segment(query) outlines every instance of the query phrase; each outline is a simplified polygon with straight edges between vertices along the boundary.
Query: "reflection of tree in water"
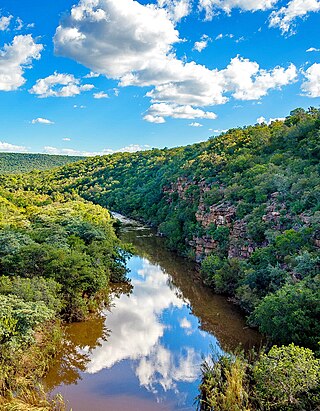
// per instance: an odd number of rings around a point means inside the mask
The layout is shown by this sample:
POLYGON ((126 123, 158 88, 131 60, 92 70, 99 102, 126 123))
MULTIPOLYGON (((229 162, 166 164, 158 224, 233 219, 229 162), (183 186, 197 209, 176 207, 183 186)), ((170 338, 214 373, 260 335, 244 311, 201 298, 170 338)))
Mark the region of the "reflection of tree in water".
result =
MULTIPOLYGON (((86 321, 67 325, 64 330, 64 336, 60 353, 55 359, 45 379, 44 383, 49 391, 62 384, 69 385, 76 384, 81 377, 81 372, 84 372, 90 359, 90 355, 94 349, 100 346, 103 341, 107 341, 111 331, 105 327, 105 316, 93 316, 86 321)), ((112 284, 111 289, 111 293, 107 307, 110 308, 114 305, 113 301, 117 298, 124 294, 128 295, 131 294, 133 287, 130 283, 123 283, 119 284, 112 284)))

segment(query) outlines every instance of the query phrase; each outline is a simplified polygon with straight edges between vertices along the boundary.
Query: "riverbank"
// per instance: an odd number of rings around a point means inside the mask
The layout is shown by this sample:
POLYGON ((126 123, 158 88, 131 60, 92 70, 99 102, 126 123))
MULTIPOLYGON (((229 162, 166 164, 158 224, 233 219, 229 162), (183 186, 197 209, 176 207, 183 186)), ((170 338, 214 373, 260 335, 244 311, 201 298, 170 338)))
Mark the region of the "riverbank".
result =
POLYGON ((2 189, 0 194, 0 265, 1 269, 0 284, 0 399, 1 409, 10 410, 30 410, 36 407, 47 409, 63 409, 63 402, 59 399, 52 401, 48 400, 39 383, 48 370, 53 359, 59 351, 63 340, 61 323, 83 321, 100 308, 101 296, 109 286, 109 282, 125 280, 127 271, 124 263, 129 254, 115 235, 112 220, 107 210, 78 198, 69 199, 59 195, 40 195, 30 191, 17 190, 11 193, 2 189))
POLYGON ((132 226, 124 225, 121 230, 121 241, 133 243, 136 253, 128 262, 131 289, 113 289, 110 307, 102 311, 101 318, 89 322, 69 325, 66 330, 67 339, 62 354, 45 379, 46 386, 52 390, 52 394, 61 392, 70 406, 77 411, 87 411, 88 407, 94 405, 96 410, 112 409, 125 411, 142 410, 194 410, 194 400, 198 393, 202 355, 207 356, 210 352, 210 345, 215 346, 220 353, 242 344, 246 348, 261 344, 259 334, 247 328, 243 318, 238 310, 222 296, 214 296, 211 290, 203 286, 196 278, 192 263, 180 257, 166 248, 163 239, 156 236, 151 229, 134 222, 132 226))

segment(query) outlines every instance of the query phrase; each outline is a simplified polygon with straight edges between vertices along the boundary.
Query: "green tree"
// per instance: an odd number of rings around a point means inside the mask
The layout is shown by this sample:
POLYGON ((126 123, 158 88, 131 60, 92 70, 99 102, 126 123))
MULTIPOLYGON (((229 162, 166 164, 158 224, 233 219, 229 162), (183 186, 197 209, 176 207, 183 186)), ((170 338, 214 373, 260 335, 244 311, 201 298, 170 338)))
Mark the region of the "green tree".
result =
POLYGON ((290 346, 272 347, 268 354, 263 354, 253 367, 253 376, 255 384, 254 390, 255 396, 262 409, 269 410, 307 410, 308 404, 315 407, 317 400, 317 395, 319 395, 320 383, 320 360, 316 358, 311 350, 290 344, 290 346))

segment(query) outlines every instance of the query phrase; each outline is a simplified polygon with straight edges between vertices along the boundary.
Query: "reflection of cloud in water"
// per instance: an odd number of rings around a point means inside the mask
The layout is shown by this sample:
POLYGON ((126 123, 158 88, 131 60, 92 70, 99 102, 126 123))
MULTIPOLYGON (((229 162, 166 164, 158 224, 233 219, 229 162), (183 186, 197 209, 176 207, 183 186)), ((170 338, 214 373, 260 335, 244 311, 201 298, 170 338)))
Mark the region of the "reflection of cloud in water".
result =
POLYGON ((172 389, 177 393, 176 382, 193 382, 197 379, 199 370, 199 365, 201 362, 201 356, 192 348, 188 347, 174 358, 173 354, 163 346, 159 345, 154 348, 148 357, 142 358, 136 370, 140 383, 151 391, 157 394, 156 384, 160 384, 164 391, 172 389))
POLYGON ((182 308, 185 302, 176 296, 175 290, 168 287, 168 275, 164 274, 160 267, 150 264, 147 260, 143 260, 142 270, 137 271, 142 279, 133 279, 134 293, 129 296, 123 295, 116 303, 111 312, 107 314, 106 324, 107 328, 111 330, 111 334, 107 341, 102 341, 100 346, 90 353, 90 360, 86 371, 89 373, 95 373, 100 371, 105 368, 110 368, 119 361, 126 359, 137 360, 148 356, 152 353, 162 348, 159 344, 159 340, 163 335, 165 326, 159 322, 159 317, 164 310, 170 307, 182 308))

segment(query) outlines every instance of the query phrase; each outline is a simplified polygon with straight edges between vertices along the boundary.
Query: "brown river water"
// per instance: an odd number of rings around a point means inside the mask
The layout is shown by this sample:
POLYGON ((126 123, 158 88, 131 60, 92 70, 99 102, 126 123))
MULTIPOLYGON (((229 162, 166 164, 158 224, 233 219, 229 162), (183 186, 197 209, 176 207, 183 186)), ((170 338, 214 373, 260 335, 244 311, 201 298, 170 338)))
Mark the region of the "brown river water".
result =
POLYGON ((156 236, 152 230, 129 220, 123 219, 124 223, 121 236, 124 241, 133 243, 137 253, 127 262, 130 272, 131 286, 115 286, 112 293, 110 305, 102 311, 100 317, 85 322, 68 325, 63 348, 44 381, 47 388, 54 394, 61 393, 65 398, 68 408, 74 411, 117 411, 194 410, 196 407, 194 403, 200 382, 200 366, 203 359, 213 351, 217 355, 223 352, 231 351, 240 345, 246 349, 260 345, 261 337, 256 331, 246 327, 244 318, 237 308, 221 296, 214 295, 211 290, 203 286, 193 264, 167 250, 162 239, 156 236))

